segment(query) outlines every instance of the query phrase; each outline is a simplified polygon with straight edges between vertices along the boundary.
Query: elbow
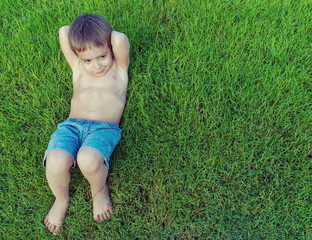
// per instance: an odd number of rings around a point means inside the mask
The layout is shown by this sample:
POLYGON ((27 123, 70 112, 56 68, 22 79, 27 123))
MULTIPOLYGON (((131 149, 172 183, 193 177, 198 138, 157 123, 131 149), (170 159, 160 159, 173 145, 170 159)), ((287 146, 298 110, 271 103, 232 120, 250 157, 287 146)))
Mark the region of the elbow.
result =
POLYGON ((69 30, 69 26, 62 26, 59 30, 59 37, 61 38, 63 36, 67 36, 69 30))
POLYGON ((117 47, 120 46, 128 45, 129 43, 128 38, 125 34, 117 32, 113 32, 111 41, 112 45, 117 47))

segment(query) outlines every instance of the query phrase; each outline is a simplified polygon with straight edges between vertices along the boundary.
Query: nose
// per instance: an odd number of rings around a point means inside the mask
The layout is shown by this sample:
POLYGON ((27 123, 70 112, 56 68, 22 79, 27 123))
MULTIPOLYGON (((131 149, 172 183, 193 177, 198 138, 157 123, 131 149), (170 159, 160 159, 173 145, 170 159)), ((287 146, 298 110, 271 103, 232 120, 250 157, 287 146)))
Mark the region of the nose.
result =
POLYGON ((95 62, 95 67, 98 71, 99 70, 102 68, 102 65, 100 61, 98 60, 96 61, 95 62))

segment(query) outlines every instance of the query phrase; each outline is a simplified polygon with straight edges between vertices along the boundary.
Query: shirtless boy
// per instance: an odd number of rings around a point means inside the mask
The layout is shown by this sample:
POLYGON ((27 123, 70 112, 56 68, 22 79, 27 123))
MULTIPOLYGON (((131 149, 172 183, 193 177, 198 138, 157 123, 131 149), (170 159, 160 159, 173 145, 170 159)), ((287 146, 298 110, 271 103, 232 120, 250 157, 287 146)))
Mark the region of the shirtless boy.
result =
POLYGON ((62 51, 73 72, 73 93, 69 118, 64 122, 58 125, 57 129, 52 135, 44 159, 47 181, 55 197, 55 201, 44 221, 46 228, 55 235, 59 233, 65 217, 69 202, 69 195, 70 169, 77 165, 90 184, 93 201, 93 217, 96 222, 100 222, 109 218, 113 211, 106 180, 109 167, 109 158, 121 138, 121 131, 119 124, 125 106, 128 81, 129 51, 129 44, 128 39, 124 34, 114 31, 108 22, 102 16, 95 14, 78 16, 70 25, 61 27, 59 31, 59 38, 62 51))

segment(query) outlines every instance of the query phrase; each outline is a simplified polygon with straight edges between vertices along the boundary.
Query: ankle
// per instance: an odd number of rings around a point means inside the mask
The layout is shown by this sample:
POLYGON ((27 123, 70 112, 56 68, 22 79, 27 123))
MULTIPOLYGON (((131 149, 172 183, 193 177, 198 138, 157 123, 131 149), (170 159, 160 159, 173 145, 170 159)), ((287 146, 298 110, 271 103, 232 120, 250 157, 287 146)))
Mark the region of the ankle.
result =
POLYGON ((55 198, 55 203, 59 205, 68 206, 69 202, 69 198, 55 198))
POLYGON ((95 195, 99 194, 100 193, 107 193, 109 189, 108 190, 108 186, 106 183, 100 188, 92 189, 92 186, 91 189, 91 194, 94 199, 95 195))

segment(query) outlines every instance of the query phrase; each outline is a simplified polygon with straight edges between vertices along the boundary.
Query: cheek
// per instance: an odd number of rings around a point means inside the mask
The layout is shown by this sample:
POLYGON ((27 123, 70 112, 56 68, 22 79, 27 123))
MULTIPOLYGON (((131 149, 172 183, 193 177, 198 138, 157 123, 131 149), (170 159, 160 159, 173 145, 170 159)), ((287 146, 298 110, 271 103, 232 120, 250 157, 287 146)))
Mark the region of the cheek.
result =
POLYGON ((92 67, 92 65, 90 64, 86 65, 88 64, 83 64, 83 66, 86 71, 90 71, 92 67))
POLYGON ((108 65, 110 65, 112 62, 112 58, 106 58, 103 62, 103 64, 108 65))

